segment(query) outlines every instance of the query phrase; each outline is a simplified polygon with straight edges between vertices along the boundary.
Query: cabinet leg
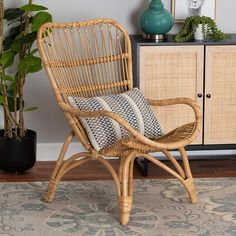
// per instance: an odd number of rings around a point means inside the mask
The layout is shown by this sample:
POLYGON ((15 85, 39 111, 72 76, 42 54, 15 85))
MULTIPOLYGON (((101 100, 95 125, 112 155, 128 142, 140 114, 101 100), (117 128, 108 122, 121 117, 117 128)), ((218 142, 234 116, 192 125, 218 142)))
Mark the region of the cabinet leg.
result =
POLYGON ((137 165, 139 170, 144 177, 147 177, 148 175, 148 161, 145 157, 142 161, 141 158, 137 158, 135 161, 137 165))

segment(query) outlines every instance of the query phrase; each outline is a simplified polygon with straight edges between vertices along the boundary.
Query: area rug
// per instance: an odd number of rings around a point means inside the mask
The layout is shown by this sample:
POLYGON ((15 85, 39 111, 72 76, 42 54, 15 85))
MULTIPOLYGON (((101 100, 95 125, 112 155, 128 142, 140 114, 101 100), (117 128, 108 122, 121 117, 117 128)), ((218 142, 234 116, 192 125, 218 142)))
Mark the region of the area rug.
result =
POLYGON ((125 226, 120 225, 118 219, 118 213, 117 200, 114 186, 112 181, 101 181, 61 182, 57 191, 54 202, 49 204, 45 203, 40 200, 47 185, 47 182, 23 183, 0 183, 0 236, 49 236, 53 235, 62 236, 126 236, 130 235, 135 236, 187 236, 236 235, 236 178, 216 178, 214 179, 195 179, 199 200, 199 204, 190 204, 187 196, 182 186, 175 180, 138 180, 134 181, 134 200, 132 212, 129 224, 125 226))

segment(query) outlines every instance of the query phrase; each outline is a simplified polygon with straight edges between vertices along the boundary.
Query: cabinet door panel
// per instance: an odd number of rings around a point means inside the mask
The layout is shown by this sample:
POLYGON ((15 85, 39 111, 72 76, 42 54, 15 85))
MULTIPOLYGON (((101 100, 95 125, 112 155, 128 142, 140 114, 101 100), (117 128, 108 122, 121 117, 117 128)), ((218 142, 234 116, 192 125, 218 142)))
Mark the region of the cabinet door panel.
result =
MULTIPOLYGON (((203 107, 203 97, 199 98, 196 94, 203 93, 203 74, 204 52, 204 46, 141 46, 140 49, 140 88, 144 93, 147 98, 156 99, 164 99, 182 97, 192 98, 198 102, 201 108, 203 107)), ((194 114, 192 109, 185 105, 173 105, 175 106, 161 107, 153 107, 161 124, 166 132, 167 132, 183 124, 194 121, 194 114)), ((202 144, 202 131, 194 143, 195 144, 202 144)))
POLYGON ((204 144, 231 144, 236 143, 236 46, 229 46, 206 46, 206 76, 205 80, 206 82, 205 91, 206 97, 209 93, 210 98, 205 97, 205 129, 204 144))

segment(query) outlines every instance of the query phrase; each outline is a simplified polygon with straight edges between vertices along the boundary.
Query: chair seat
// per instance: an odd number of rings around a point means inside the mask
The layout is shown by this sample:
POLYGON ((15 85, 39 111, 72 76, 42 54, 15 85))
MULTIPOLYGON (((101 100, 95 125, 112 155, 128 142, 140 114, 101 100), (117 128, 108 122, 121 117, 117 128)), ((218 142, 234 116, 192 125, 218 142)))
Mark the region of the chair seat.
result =
MULTIPOLYGON (((129 137, 131 138, 126 138, 121 140, 115 144, 105 149, 101 150, 100 151, 99 153, 103 155, 110 156, 123 156, 129 153, 131 150, 136 149, 141 152, 144 153, 156 152, 160 150, 159 149, 145 144, 139 141, 134 137, 129 137)), ((157 142, 167 144, 181 141, 188 138, 192 133, 194 129, 195 125, 195 121, 190 123, 186 124, 179 127, 173 130, 162 136, 152 140, 157 142)))
POLYGON ((154 140, 160 143, 171 143, 180 141, 187 138, 191 136, 191 135, 194 130, 196 122, 192 122, 187 124, 186 124, 176 128, 176 129, 173 130, 164 135, 159 138, 158 138, 154 140))

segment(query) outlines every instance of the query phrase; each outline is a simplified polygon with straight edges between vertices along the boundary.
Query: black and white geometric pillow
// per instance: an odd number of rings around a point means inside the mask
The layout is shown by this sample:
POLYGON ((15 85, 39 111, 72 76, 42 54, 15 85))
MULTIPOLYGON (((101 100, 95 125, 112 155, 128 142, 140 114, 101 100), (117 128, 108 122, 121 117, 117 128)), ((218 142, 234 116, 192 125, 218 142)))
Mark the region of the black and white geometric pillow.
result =
MULTIPOLYGON (((154 113, 151 108, 148 104, 143 94, 137 87, 133 89, 121 94, 108 95, 99 97, 83 98, 85 97, 68 97, 69 103, 75 108, 77 108, 82 111, 95 111, 104 110, 111 111, 116 113, 125 119, 134 129, 138 131, 145 136, 149 138, 155 138, 164 134, 154 113)), ((99 151, 98 150, 106 148, 117 142, 119 140, 126 137, 130 136, 127 130, 121 126, 115 121, 110 118, 106 117, 90 118, 81 118, 80 116, 80 120, 88 135, 89 139, 95 150, 99 151)))

